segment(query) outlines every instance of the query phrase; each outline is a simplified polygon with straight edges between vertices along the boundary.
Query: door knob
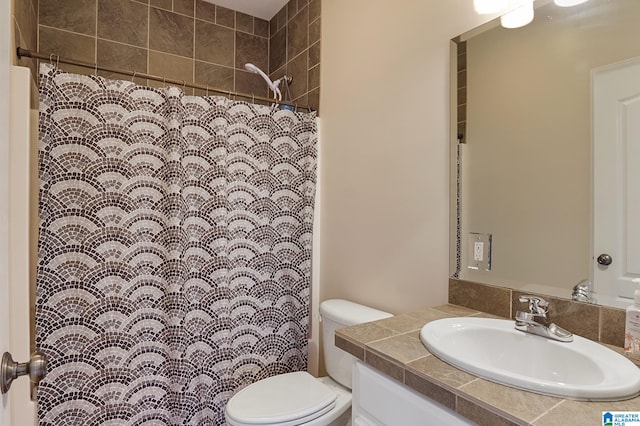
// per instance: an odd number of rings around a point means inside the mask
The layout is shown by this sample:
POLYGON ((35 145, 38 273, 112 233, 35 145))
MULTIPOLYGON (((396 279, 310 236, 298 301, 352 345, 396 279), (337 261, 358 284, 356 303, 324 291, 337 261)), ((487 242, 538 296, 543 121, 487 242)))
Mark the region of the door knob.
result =
POLYGON ((611 264, 613 260, 611 256, 608 254, 601 254, 597 259, 598 264, 605 266, 607 266, 611 264))
POLYGON ((36 384, 47 375, 47 363, 45 354, 37 351, 31 355, 29 362, 23 363, 18 363, 13 360, 11 354, 7 351, 3 355, 0 367, 0 389, 3 394, 7 392, 10 388, 12 381, 18 377, 24 375, 29 375, 31 382, 36 384))

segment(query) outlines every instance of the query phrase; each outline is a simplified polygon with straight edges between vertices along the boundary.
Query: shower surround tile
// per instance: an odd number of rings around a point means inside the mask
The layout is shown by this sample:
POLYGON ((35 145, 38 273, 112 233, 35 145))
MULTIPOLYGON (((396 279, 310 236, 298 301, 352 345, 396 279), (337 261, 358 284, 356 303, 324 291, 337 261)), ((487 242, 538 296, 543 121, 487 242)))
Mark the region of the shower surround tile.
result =
MULTIPOLYGON (((95 38, 75 33, 60 30, 43 26, 40 26, 40 50, 47 52, 53 52, 62 57, 71 57, 80 61, 91 63, 95 62, 95 38)), ((92 73, 92 70, 86 69, 83 74, 92 73)))
POLYGON ((236 90, 241 93, 254 94, 258 96, 262 96, 269 97, 268 89, 263 79, 258 74, 238 69, 235 72, 235 78, 236 90))
POLYGON ((133 70, 145 73, 147 70, 147 64, 148 50, 102 39, 97 39, 97 65, 126 70, 133 70))
POLYGON ((149 48, 154 50, 186 57, 193 58, 194 48, 194 40, 193 19, 181 15, 156 8, 151 8, 149 20, 149 48))
POLYGON ((268 40, 264 38, 257 36, 240 32, 235 32, 236 42, 235 65, 236 69, 242 69, 246 63, 252 63, 262 70, 266 70, 268 66, 268 40), (260 54, 256 54, 256 52, 260 52, 260 54))
POLYGON ((54 0, 39 0, 40 24, 47 26, 83 34, 96 36, 96 0, 68 0, 64 1, 54 0))
POLYGON ((174 12, 182 14, 193 18, 195 11, 195 0, 173 0, 173 8, 174 12))
POLYGON ((236 24, 235 26, 236 30, 247 33, 252 34, 254 33, 254 17, 240 12, 236 12, 236 24))
MULTIPOLYGON (((13 48, 20 47, 31 50, 37 50, 38 21, 37 14, 37 0, 12 0, 13 6, 11 21, 13 26, 14 43, 13 48)), ((12 55, 13 65, 20 66, 29 67, 31 71, 32 80, 37 83, 38 73, 36 68, 37 62, 27 58, 18 59, 17 55, 12 55)), ((33 108, 37 108, 38 96, 37 91, 32 91, 31 100, 31 104, 33 108)))
POLYGON ((269 44, 270 56, 269 67, 270 73, 274 72, 284 65, 286 64, 286 47, 287 43, 286 34, 286 30, 282 29, 275 33, 270 39, 269 44))
POLYGON ((269 36, 269 22, 260 18, 255 17, 254 20, 254 34, 259 36, 262 37, 268 38, 269 36))
MULTIPOLYGON (((141 47, 147 47, 149 7, 139 3, 128 0, 98 0, 97 34, 99 38, 120 42, 141 47)), ((40 40, 44 40, 41 34, 40 40)))
MULTIPOLYGON (((292 0, 269 20, 261 19, 201 0, 68 0, 64 1, 40 0, 39 16, 35 0, 15 0, 16 43, 46 53, 58 54, 62 57, 127 70, 152 74, 162 71, 161 76, 180 75, 178 79, 210 86, 225 91, 245 92, 250 95, 273 97, 265 83, 258 75, 244 71, 244 64, 249 62, 261 67, 273 80, 287 75, 295 77, 290 89, 290 99, 301 106, 308 104, 318 110, 320 103, 320 0, 292 0), (163 57, 166 62, 162 64, 157 61, 160 53, 168 54, 163 57), (32 14, 33 26, 28 25, 32 14), (185 60, 191 61, 191 67, 187 66, 185 60)), ((85 74, 94 74, 94 70, 64 64, 64 70, 85 74)), ((35 60, 21 59, 18 64, 32 67, 36 79, 35 60)), ((105 72, 98 72, 104 76, 127 79, 132 77, 105 72)), ((148 81, 135 77, 135 81, 144 84, 148 81)), ((157 86, 163 83, 147 83, 157 86)))
POLYGON ((157 8, 161 8, 166 10, 171 11, 173 7, 173 1, 171 0, 150 0, 150 5, 157 8))
POLYGON ((217 65, 205 62, 195 61, 195 80, 209 86, 216 87, 226 90, 232 91, 234 88, 234 70, 230 68, 217 65))
POLYGON ((203 0, 196 0, 195 7, 195 18, 205 20, 212 23, 215 23, 216 11, 216 6, 213 4, 203 0))
POLYGON ((296 100, 305 95, 307 91, 308 66, 307 55, 301 54, 287 63, 287 75, 291 76, 293 79, 289 87, 292 99, 292 100, 296 100))
POLYGON ((215 23, 229 28, 234 29, 235 27, 235 13, 233 10, 220 6, 216 6, 216 18, 215 23))
POLYGON ((195 59, 209 62, 230 67, 234 67, 234 46, 235 34, 233 30, 219 25, 213 24, 198 20, 196 20, 195 27, 195 59))
MULTIPOLYGON (((148 50, 115 42, 99 39, 97 41, 97 62, 99 66, 125 70, 134 70, 142 73, 146 73, 148 60, 148 50)), ((116 79, 132 79, 128 75, 114 73, 103 71, 99 71, 99 75, 107 78, 116 79)), ((136 77, 134 81, 139 84, 143 85, 147 85, 147 80, 136 77)))
POLYGON ((308 48, 308 9, 305 7, 289 21, 287 31, 287 57, 290 59, 295 57, 308 48))
MULTIPOLYGON (((193 80, 193 72, 194 62, 189 59, 151 50, 149 52, 149 73, 153 75, 159 75, 171 79, 189 81, 193 80)), ((167 85, 161 81, 150 81, 149 85, 153 87, 162 87, 167 85)), ((190 93, 190 89, 186 91, 190 93)))

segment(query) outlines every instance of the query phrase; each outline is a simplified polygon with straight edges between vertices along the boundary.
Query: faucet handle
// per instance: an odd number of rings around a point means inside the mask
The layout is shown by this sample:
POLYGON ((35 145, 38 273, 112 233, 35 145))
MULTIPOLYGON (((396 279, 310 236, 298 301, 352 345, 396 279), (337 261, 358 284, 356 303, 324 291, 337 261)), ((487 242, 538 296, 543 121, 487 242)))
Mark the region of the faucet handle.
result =
POLYGON ((544 299, 542 297, 530 295, 521 295, 518 300, 523 303, 528 303, 529 312, 533 314, 545 317, 548 310, 549 303, 544 299))

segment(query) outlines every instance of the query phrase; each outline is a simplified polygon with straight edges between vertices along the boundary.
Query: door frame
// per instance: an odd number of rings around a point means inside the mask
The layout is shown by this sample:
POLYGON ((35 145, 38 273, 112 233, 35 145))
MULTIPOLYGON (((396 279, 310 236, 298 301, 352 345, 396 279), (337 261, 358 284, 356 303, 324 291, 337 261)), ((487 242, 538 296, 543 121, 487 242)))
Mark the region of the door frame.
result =
POLYGON ((616 132, 620 133, 622 123, 611 121, 617 120, 617 116, 613 116, 615 106, 608 103, 603 105, 602 100, 612 92, 603 89, 602 84, 619 81, 620 74, 632 73, 631 68, 640 67, 640 56, 594 69, 591 74, 592 130, 592 228, 591 248, 592 258, 591 274, 598 299, 609 297, 611 300, 598 300, 608 304, 623 307, 631 300, 623 298, 632 297, 634 287, 630 280, 636 276, 623 269, 627 262, 622 257, 623 226, 623 221, 629 219, 619 194, 623 189, 623 175, 626 171, 626 166, 622 171, 616 168, 624 154, 616 136, 614 146, 604 146, 602 141, 608 142, 612 139, 603 130, 615 124, 616 132), (599 266, 596 260, 601 253, 611 254, 614 262, 609 266, 599 266), (603 163, 610 164, 616 162, 615 170, 603 174, 603 163), (615 209, 615 219, 611 220, 602 206, 615 209), (595 105, 599 99, 601 104, 595 105))
MULTIPOLYGON (((8 169, 9 161, 9 101, 11 54, 11 30, 13 26, 11 22, 11 1, 0 1, 0 145, 0 354, 9 349, 9 282, 8 257, 9 253, 8 246, 9 212, 8 208, 9 202, 9 173, 8 169)), ((8 394, 0 397, 0 426, 7 426, 11 425, 10 399, 8 394)))

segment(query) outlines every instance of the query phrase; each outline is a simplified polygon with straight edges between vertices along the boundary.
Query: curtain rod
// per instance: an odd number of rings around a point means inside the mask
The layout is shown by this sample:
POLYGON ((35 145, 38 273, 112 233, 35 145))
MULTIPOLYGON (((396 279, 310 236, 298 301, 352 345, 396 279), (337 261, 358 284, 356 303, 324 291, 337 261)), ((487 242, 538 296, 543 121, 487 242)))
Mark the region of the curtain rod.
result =
POLYGON ((31 58, 45 60, 49 60, 52 64, 55 60, 56 64, 61 63, 94 69, 96 71, 103 71, 122 74, 128 76, 163 82, 177 86, 188 87, 222 94, 229 97, 250 99, 254 103, 257 101, 263 101, 307 110, 310 112, 314 110, 308 105, 298 105, 292 102, 278 101, 272 98, 250 94, 235 92, 193 82, 187 82, 183 80, 177 80, 139 72, 108 67, 98 65, 94 63, 83 62, 71 59, 63 58, 56 54, 46 54, 39 52, 34 52, 17 46, 16 53, 18 58, 31 58))

